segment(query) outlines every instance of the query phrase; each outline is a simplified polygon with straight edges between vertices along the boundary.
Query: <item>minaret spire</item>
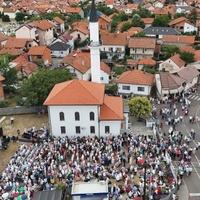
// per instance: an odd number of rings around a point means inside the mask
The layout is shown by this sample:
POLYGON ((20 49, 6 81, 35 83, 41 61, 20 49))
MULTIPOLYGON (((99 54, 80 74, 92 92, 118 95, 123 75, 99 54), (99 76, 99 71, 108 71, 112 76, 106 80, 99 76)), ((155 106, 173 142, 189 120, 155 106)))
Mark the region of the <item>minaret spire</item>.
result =
POLYGON ((90 13, 90 17, 89 21, 92 22, 97 22, 98 20, 97 12, 95 4, 95 0, 92 0, 91 9, 90 13))

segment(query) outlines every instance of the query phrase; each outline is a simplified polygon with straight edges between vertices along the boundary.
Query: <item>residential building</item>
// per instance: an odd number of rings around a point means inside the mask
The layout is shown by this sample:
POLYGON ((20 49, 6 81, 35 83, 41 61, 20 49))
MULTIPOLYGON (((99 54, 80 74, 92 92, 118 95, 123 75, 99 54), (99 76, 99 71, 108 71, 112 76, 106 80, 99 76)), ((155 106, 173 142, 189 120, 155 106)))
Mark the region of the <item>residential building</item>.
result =
POLYGON ((156 40, 154 38, 140 37, 134 37, 129 39, 128 47, 130 48, 130 55, 136 60, 141 59, 147 57, 153 57, 156 45, 156 40))
POLYGON ((103 14, 101 14, 98 19, 99 25, 100 30, 110 31, 111 29, 111 22, 112 22, 111 18, 103 14))
POLYGON ((140 70, 141 70, 145 67, 151 67, 149 68, 157 66, 156 65, 156 61, 153 59, 149 57, 148 57, 146 58, 145 58, 138 60, 137 64, 137 68, 140 70))
POLYGON ((71 49, 71 46, 68 44, 62 42, 56 41, 58 42, 55 42, 48 47, 51 49, 51 53, 52 57, 61 58, 62 58, 69 54, 71 49))
POLYGON ((52 21, 54 24, 54 28, 56 29, 56 33, 60 34, 64 32, 65 31, 65 27, 64 20, 63 20, 59 17, 54 17, 52 21))
POLYGON ((152 24, 154 20, 154 18, 141 18, 141 19, 144 23, 145 24, 145 28, 152 26, 152 24))
POLYGON ((190 66, 188 67, 182 68, 180 71, 174 74, 172 74, 168 72, 160 72, 160 73, 155 75, 158 98, 163 99, 165 96, 176 95, 180 94, 182 91, 186 91, 197 84, 198 82, 199 73, 197 69, 194 67, 190 66))
POLYGON ((174 73, 180 71, 184 66, 185 68, 185 64, 187 64, 181 59, 179 54, 175 54, 175 55, 171 57, 165 61, 160 64, 159 67, 159 71, 166 71, 172 73, 174 73))
POLYGON ((123 102, 121 97, 117 97, 109 96, 105 95, 105 88, 104 84, 80 80, 72 80, 56 84, 45 101, 44 105, 48 106, 49 124, 50 124, 51 132, 53 136, 66 136, 70 137, 79 136, 90 136, 105 137, 109 135, 120 135, 121 124, 124 118, 123 111, 123 102))
POLYGON ((162 39, 163 43, 164 44, 171 45, 175 45, 179 47, 183 46, 187 46, 194 45, 195 40, 195 36, 181 35, 164 35, 162 39))
POLYGON ((118 59, 123 59, 125 55, 125 49, 127 45, 127 37, 126 33, 112 33, 102 32, 101 35, 101 41, 102 45, 101 48, 101 52, 105 53, 108 59, 113 59, 111 58, 116 57, 118 59))
POLYGON ((5 79, 1 74, 0 76, 0 101, 3 100, 4 100, 4 95, 3 82, 5 79))
POLYGON ((69 14, 72 15, 77 14, 81 16, 81 18, 84 18, 84 12, 80 7, 76 7, 72 6, 74 7, 67 6, 63 8, 62 7, 62 11, 63 13, 67 13, 69 16, 69 14))
POLYGON ((20 55, 15 59, 10 62, 9 65, 10 68, 15 68, 17 72, 17 76, 20 78, 24 77, 28 77, 32 75, 33 73, 37 71, 38 67, 35 63, 29 61, 28 59, 28 55, 29 54, 25 53, 21 55, 20 55))
MULTIPOLYGON (((81 80, 91 80, 91 67, 90 52, 73 52, 66 56, 65 56, 62 62, 62 65, 68 69, 69 69, 70 73, 78 79, 81 80)), ((111 73, 111 69, 110 68, 106 63, 102 62, 100 62, 100 80, 101 82, 106 84, 109 83, 111 73)))
POLYGON ((154 37, 159 39, 163 38, 164 35, 180 35, 180 32, 179 32, 173 28, 169 27, 153 27, 151 26, 144 29, 144 31, 145 35, 150 37, 154 37))
POLYGON ((39 42, 40 45, 48 45, 52 42, 54 38, 53 31, 53 23, 47 20, 37 20, 39 21, 34 21, 27 24, 25 24, 20 27, 16 30, 16 38, 20 38, 31 39, 36 41, 39 42))
MULTIPOLYGON (((169 25, 169 26, 174 28, 181 32, 186 33, 198 32, 197 31, 197 27, 190 22, 189 21, 189 20, 184 17, 180 17, 180 18, 175 19, 170 22, 169 25)), ((175 35, 174 33, 173 35, 175 35)))
POLYGON ((137 95, 146 96, 150 95, 151 89, 154 83, 154 75, 140 70, 133 70, 131 71, 127 71, 121 74, 119 78, 117 79, 118 91, 119 94, 128 95, 137 95))
POLYGON ((0 32, 0 49, 4 47, 6 42, 7 42, 8 37, 4 34, 5 33, 0 32))
POLYGON ((51 51, 50 49, 45 46, 34 46, 36 47, 31 47, 29 51, 28 50, 28 55, 29 61, 34 62, 36 62, 38 64, 42 64, 46 66, 48 66, 52 64, 51 51))

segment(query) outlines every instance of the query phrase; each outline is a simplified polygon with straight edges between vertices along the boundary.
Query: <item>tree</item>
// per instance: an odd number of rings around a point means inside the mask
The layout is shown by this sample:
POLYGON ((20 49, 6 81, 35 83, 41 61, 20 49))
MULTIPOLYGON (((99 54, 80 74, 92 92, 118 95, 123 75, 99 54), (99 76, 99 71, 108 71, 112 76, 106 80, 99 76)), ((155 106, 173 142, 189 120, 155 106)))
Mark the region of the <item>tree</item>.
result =
POLYGON ((2 18, 2 22, 10 22, 10 18, 9 15, 3 15, 2 18))
POLYGON ((164 55, 164 59, 167 59, 177 53, 179 53, 179 48, 175 45, 162 45, 161 50, 164 55))
POLYGON ((67 22, 70 24, 75 23, 73 22, 80 21, 81 20, 81 16, 78 14, 70 14, 67 18, 67 22))
POLYGON ((140 16, 137 14, 136 13, 133 17, 132 22, 132 26, 135 27, 139 27, 144 28, 145 26, 144 22, 142 21, 140 16))
POLYGON ((11 68, 9 67, 9 63, 12 59, 12 56, 7 55, 4 55, 0 56, 0 74, 2 74, 5 78, 4 85, 5 83, 5 91, 8 92, 13 91, 14 86, 17 82, 17 72, 15 68, 11 68))
POLYGON ((25 20, 26 14, 19 12, 17 12, 15 18, 16 21, 19 22, 24 21, 25 20))
POLYGON ((139 119, 144 119, 148 117, 152 111, 152 106, 150 102, 147 97, 143 97, 137 96, 138 97, 134 97, 130 99, 128 103, 130 111, 130 113, 134 116, 139 119))
POLYGON ((118 88, 117 84, 109 84, 111 85, 106 85, 106 90, 105 88, 106 94, 111 95, 117 95, 118 88))
POLYGON ((185 52, 180 52, 180 58, 186 62, 186 64, 188 64, 194 62, 194 54, 190 52, 187 52, 183 51, 185 52))
POLYGON ((138 14, 141 18, 145 18, 152 17, 152 15, 150 11, 145 8, 141 6, 140 5, 138 9, 140 10, 133 12, 133 16, 134 14, 138 14))
POLYGON ((121 28, 121 32, 122 32, 126 31, 132 27, 132 26, 130 22, 127 22, 123 24, 121 28))
POLYGON ((21 101, 24 105, 31 106, 41 106, 47 97, 49 93, 52 89, 54 85, 61 82, 66 81, 71 79, 71 76, 67 69, 56 69, 50 70, 44 69, 40 69, 37 73, 32 75, 29 79, 24 80, 21 87, 19 91, 21 101))
POLYGON ((167 15, 163 15, 161 16, 157 16, 154 20, 152 24, 154 27, 164 27, 168 26, 169 20, 170 22, 170 17, 167 15))
POLYGON ((97 10, 101 12, 106 15, 110 15, 114 13, 115 13, 115 9, 112 9, 104 5, 100 4, 97 6, 97 10))
POLYGON ((114 32, 115 31, 118 24, 123 21, 127 21, 128 20, 128 16, 123 12, 122 13, 118 13, 120 14, 114 16, 112 20, 111 27, 111 32, 114 32))
POLYGON ((194 25, 196 23, 197 17, 197 13, 196 8, 193 8, 188 16, 188 18, 194 25))

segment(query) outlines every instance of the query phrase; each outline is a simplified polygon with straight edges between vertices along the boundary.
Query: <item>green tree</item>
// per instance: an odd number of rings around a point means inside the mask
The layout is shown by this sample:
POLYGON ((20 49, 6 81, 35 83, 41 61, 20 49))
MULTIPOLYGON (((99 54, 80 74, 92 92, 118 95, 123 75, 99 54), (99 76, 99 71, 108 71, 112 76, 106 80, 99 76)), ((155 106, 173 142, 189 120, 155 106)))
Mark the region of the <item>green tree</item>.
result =
POLYGON ((10 22, 10 18, 9 15, 3 15, 2 18, 2 22, 10 22))
POLYGON ((21 12, 17 12, 15 18, 16 21, 19 22, 20 22, 25 20, 26 14, 25 14, 21 12))
POLYGON ((137 14, 135 14, 132 19, 132 26, 135 27, 139 27, 144 28, 145 26, 144 22, 142 21, 140 16, 137 14))
POLYGON ((115 31, 118 24, 123 21, 127 21, 128 19, 128 15, 127 15, 123 12, 119 13, 119 14, 114 16, 112 20, 111 27, 111 32, 114 32, 115 31))
POLYGON ((24 80, 21 87, 19 91, 20 97, 24 105, 33 106, 41 106, 47 97, 49 93, 54 86, 56 84, 61 82, 66 81, 71 79, 71 76, 67 69, 56 69, 50 70, 44 69, 40 69, 37 73, 32 75, 29 79, 24 80))
POLYGON ((72 16, 72 14, 67 17, 67 21, 70 25, 71 24, 73 23, 81 20, 81 16, 78 14, 73 14, 72 16))
POLYGON ((177 53, 179 53, 179 48, 175 45, 162 45, 161 50, 164 55, 164 59, 167 59, 177 53))
POLYGON ((101 12, 106 15, 110 15, 116 12, 116 10, 114 9, 112 9, 102 4, 100 4, 97 6, 97 10, 101 12))
POLYGON ((185 52, 180 52, 180 58, 186 62, 186 64, 194 62, 194 54, 190 52, 187 52, 183 51, 185 52))
POLYGON ((134 14, 132 15, 137 14, 142 18, 144 18, 153 17, 153 16, 150 11, 145 8, 141 6, 139 6, 139 10, 132 13, 134 14))
POLYGON ((128 103, 130 111, 131 114, 135 117, 139 119, 144 119, 148 117, 152 111, 152 105, 148 99, 147 97, 143 97, 137 96, 138 97, 134 97, 130 99, 128 103))
POLYGON ((106 94, 113 95, 117 95, 118 88, 117 84, 108 84, 110 85, 106 85, 106 89, 104 90, 106 90, 106 94))
POLYGON ((193 8, 188 16, 188 18, 194 25, 196 23, 197 17, 197 13, 196 8, 193 8))
POLYGON ((152 24, 154 27, 164 27, 168 26, 169 20, 170 22, 170 17, 167 15, 163 15, 161 16, 157 16, 154 20, 152 24))
POLYGON ((16 72, 15 68, 10 68, 9 65, 10 60, 11 62, 12 56, 7 55, 3 55, 1 56, 0 57, 0 74, 2 74, 5 78, 4 85, 5 83, 5 90, 6 92, 10 92, 14 90, 14 86, 17 82, 17 70, 16 72))
POLYGON ((127 22, 123 24, 121 28, 121 32, 127 31, 128 29, 132 27, 131 23, 129 22, 127 22))

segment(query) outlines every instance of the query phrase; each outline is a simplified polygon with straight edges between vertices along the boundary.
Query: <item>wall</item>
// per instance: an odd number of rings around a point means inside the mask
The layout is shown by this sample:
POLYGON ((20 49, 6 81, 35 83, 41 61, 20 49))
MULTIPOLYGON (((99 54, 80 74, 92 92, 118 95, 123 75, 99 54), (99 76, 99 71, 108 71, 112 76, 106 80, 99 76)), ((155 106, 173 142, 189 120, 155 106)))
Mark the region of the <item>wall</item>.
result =
POLYGON ((75 41, 78 37, 78 33, 80 36, 81 41, 83 41, 88 38, 88 34, 84 34, 79 31, 74 31, 71 33, 70 34, 73 38, 75 41))
POLYGON ((131 94, 131 93, 135 95, 143 95, 147 96, 150 95, 151 90, 151 86, 144 85, 140 85, 124 84, 120 84, 119 82, 118 87, 118 93, 123 94, 131 94), (122 89, 122 86, 130 86, 130 90, 126 90, 122 89), (144 87, 144 91, 138 91, 137 88, 140 87, 144 87))
POLYGON ((36 34, 35 36, 36 30, 35 28, 30 29, 25 26, 23 26, 17 30, 16 33, 16 38, 23 38, 32 39, 36 39, 36 34))
POLYGON ((84 106, 77 106, 73 105, 71 106, 49 106, 49 115, 50 117, 52 134, 56 136, 86 136, 90 135, 94 136, 98 136, 99 129, 98 118, 99 113, 98 108, 98 106, 90 106, 92 105, 84 106), (91 111, 95 113, 95 121, 90 121, 89 114, 91 111), (64 112, 65 117, 65 121, 60 121, 59 116, 59 112, 64 112), (79 112, 80 114, 80 121, 75 121, 75 117, 74 116, 75 112, 79 112), (81 132, 80 134, 76 134, 75 129, 76 125, 81 127, 81 132), (60 127, 61 126, 65 126, 66 130, 66 134, 61 134, 60 127), (90 134, 90 126, 95 126, 95 134, 90 134))
POLYGON ((103 71, 102 70, 100 71, 101 77, 101 83, 108 84, 109 82, 109 75, 103 71), (103 80, 102 81, 102 79, 103 79, 103 80))
POLYGON ((101 52, 105 52, 107 54, 108 58, 111 58, 115 55, 117 55, 119 59, 123 59, 125 55, 125 46, 122 46, 118 45, 120 46, 106 45, 102 45, 101 48, 101 52), (118 50, 119 48, 120 50, 120 51, 118 50))
POLYGON ((52 28, 47 31, 45 31, 38 29, 39 41, 40 45, 48 45, 52 42, 54 37, 53 36, 53 29, 52 28))
POLYGON ((120 135, 121 125, 122 122, 120 121, 100 121, 100 136, 105 137, 107 137, 109 135, 115 136, 120 135), (110 126, 110 134, 105 133, 105 126, 110 126))
POLYGON ((24 114, 37 113, 41 111, 43 109, 45 109, 45 107, 29 107, 20 106, 16 107, 12 107, 0 108, 0 116, 9 115, 24 114))
POLYGON ((197 31, 197 28, 190 24, 186 23, 185 22, 184 29, 184 33, 188 32, 192 32, 197 31))
POLYGON ((198 80, 198 77, 193 78, 190 82, 187 82, 187 83, 184 90, 187 90, 192 87, 196 84, 197 84, 198 80))
POLYGON ((180 69, 171 59, 169 59, 165 61, 159 65, 159 71, 163 71, 163 70, 167 71, 171 73, 174 73, 180 71, 181 67, 180 69))
POLYGON ((147 57, 153 57, 154 53, 154 49, 150 49, 146 48, 147 49, 139 48, 130 48, 130 55, 135 59, 139 59, 147 57))
POLYGON ((51 51, 51 55, 54 57, 58 57, 57 58, 61 57, 62 58, 69 54, 69 49, 65 51, 51 51), (62 53, 61 54, 61 52, 62 52, 62 53))

